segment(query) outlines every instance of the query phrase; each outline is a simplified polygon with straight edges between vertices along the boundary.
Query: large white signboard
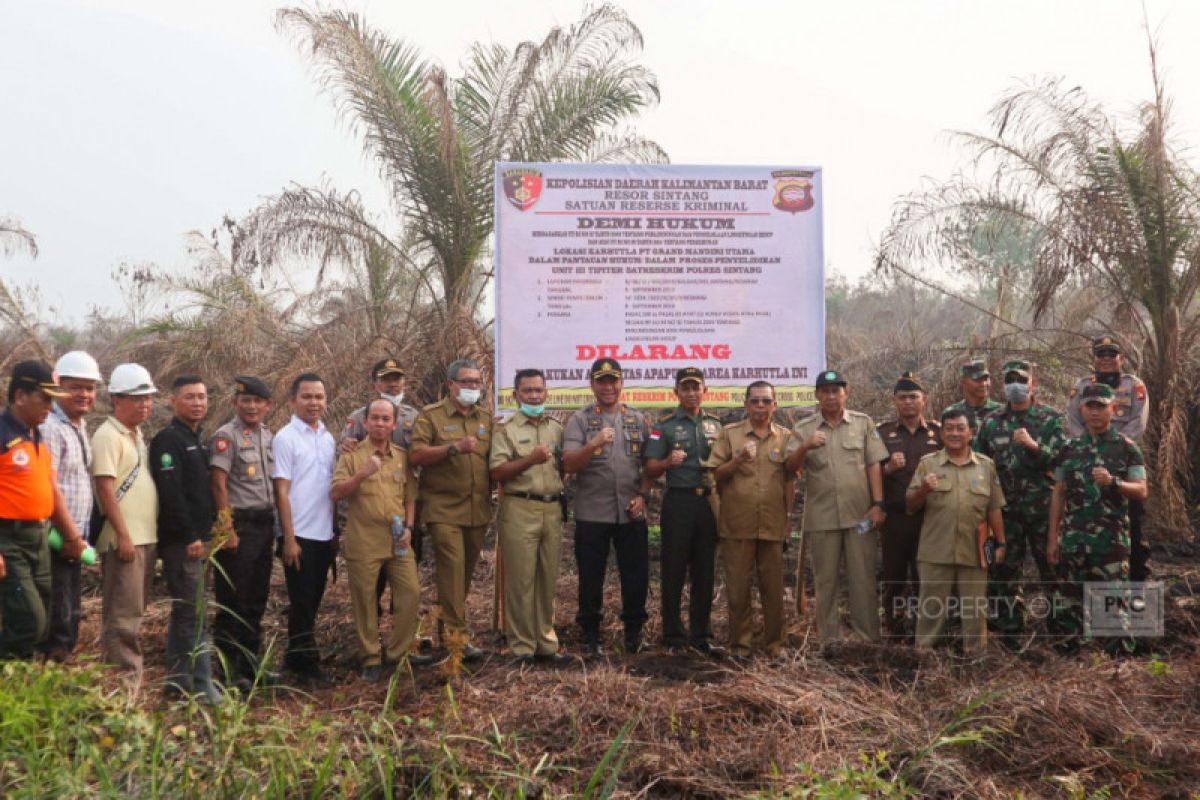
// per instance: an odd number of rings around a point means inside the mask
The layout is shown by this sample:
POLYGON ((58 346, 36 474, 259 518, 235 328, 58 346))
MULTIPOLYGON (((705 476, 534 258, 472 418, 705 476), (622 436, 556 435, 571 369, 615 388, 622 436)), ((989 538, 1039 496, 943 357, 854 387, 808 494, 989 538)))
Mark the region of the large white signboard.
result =
POLYGON ((775 384, 780 405, 808 405, 817 373, 824 367, 824 289, 821 170, 813 167, 690 166, 499 163, 496 172, 496 381, 499 408, 513 408, 512 383, 516 369, 535 367, 547 373, 551 407, 577 407, 591 401, 588 370, 596 358, 619 360, 625 376, 625 401, 640 407, 670 407, 676 402, 672 392, 675 371, 689 365, 705 370, 710 406, 741 405, 745 386, 758 379, 775 384))

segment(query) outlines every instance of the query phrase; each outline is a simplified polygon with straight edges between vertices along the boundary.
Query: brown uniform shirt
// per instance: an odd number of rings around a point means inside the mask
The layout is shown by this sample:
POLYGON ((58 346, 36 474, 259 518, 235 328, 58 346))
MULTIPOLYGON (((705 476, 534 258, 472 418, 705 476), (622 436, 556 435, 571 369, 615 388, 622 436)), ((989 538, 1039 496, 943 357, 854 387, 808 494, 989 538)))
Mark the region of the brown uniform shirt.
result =
POLYGON ((921 459, 926 455, 941 449, 940 426, 937 422, 925 420, 911 433, 898 419, 878 424, 877 431, 889 455, 900 451, 905 457, 905 467, 890 474, 883 473, 883 482, 885 510, 888 514, 904 513, 906 506, 905 496, 912 477, 921 459))
POLYGON ((539 445, 547 445, 551 452, 551 459, 541 464, 535 464, 504 483, 505 491, 518 491, 543 495, 561 494, 563 487, 561 472, 564 430, 563 425, 556 419, 544 414, 535 420, 519 412, 498 426, 491 448, 490 467, 495 468, 513 460, 527 456, 539 445))
MULTIPOLYGON (((351 560, 385 559, 392 556, 391 520, 393 515, 405 516, 405 500, 415 496, 416 479, 408 466, 406 452, 389 442, 383 456, 381 468, 361 483, 355 492, 346 499, 346 524, 341 547, 345 558, 351 560)), ((355 450, 340 456, 333 474, 331 486, 352 477, 376 451, 369 439, 364 439, 355 450)))
POLYGON ((865 470, 867 464, 882 462, 888 454, 869 416, 860 412, 845 410, 841 422, 835 427, 828 424, 819 412, 802 420, 795 425, 788 451, 793 451, 817 429, 824 431, 827 436, 826 445, 807 451, 803 464, 806 488, 803 526, 805 531, 843 530, 852 527, 866 515, 871 503, 870 489, 865 470))
POLYGON ((493 417, 476 404, 464 416, 448 397, 439 402, 424 407, 413 426, 410 451, 415 452, 425 447, 448 445, 468 436, 475 436, 479 443, 474 453, 460 453, 436 464, 423 466, 420 471, 421 517, 423 523, 438 523, 468 527, 487 525, 491 521, 489 455, 492 438, 493 417))
POLYGON ((928 473, 935 473, 938 478, 938 488, 926 496, 923 522, 917 556, 918 561, 936 564, 949 564, 980 568, 977 540, 978 527, 990 510, 1003 508, 1005 501, 993 460, 971 450, 970 460, 961 466, 954 464, 944 449, 922 458, 910 483, 910 488, 918 488, 928 473))
POLYGON ((729 479, 718 486, 720 497, 719 534, 722 538, 779 541, 784 540, 787 523, 786 491, 788 484, 795 477, 785 469, 787 447, 792 435, 788 429, 772 421, 767 438, 758 437, 748 419, 724 427, 704 466, 714 469, 730 461, 750 439, 757 442, 756 459, 739 466, 729 479))

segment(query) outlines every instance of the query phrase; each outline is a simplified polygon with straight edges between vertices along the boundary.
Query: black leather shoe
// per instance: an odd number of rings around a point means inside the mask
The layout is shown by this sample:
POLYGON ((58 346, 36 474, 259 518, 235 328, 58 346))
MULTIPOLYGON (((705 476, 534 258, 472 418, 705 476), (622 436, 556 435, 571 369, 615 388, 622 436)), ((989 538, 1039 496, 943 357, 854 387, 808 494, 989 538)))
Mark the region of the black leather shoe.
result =
POLYGON ((626 634, 624 638, 624 650, 626 654, 636 654, 642 652, 646 649, 646 644, 642 639, 640 634, 626 634))
POLYGON ((540 654, 535 657, 537 661, 553 668, 564 668, 570 666, 575 662, 575 658, 565 653, 558 652, 551 654, 540 654))
POLYGON ((691 647, 697 652, 708 657, 720 659, 724 657, 726 653, 725 649, 719 646, 714 644, 710 641, 705 640, 700 642, 694 643, 691 647))
POLYGON ((510 665, 514 668, 531 668, 538 662, 534 655, 523 655, 515 656, 512 660, 510 665))
POLYGON ((407 659, 410 666, 414 668, 431 666, 435 661, 434 657, 428 654, 410 653, 407 659))
POLYGON ((488 652, 469 644, 464 646, 462 654, 462 661, 465 663, 474 663, 482 661, 488 656, 488 652))
POLYGON ((604 657, 604 651, 602 646, 598 640, 589 640, 585 646, 585 657, 589 659, 598 659, 604 657))
POLYGON ((369 682, 377 682, 381 675, 381 669, 380 665, 370 665, 362 668, 361 675, 362 680, 369 682))

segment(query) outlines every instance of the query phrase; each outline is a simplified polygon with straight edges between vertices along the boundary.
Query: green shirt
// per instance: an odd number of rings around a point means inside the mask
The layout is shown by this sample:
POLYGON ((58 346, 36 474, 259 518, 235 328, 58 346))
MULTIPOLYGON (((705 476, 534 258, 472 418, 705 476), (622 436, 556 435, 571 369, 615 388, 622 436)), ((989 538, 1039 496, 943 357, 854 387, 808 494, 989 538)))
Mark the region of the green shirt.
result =
POLYGON ((1132 481, 1146 480, 1143 452, 1133 441, 1111 428, 1099 435, 1086 433, 1069 441, 1059 454, 1054 466, 1054 480, 1064 483, 1064 528, 1078 530, 1102 528, 1118 531, 1128 529, 1128 501, 1113 488, 1101 487, 1092 480, 1091 472, 1094 467, 1104 467, 1117 478, 1132 481))
POLYGON ((716 417, 701 412, 695 417, 690 417, 678 406, 670 415, 660 420, 651 430, 648 442, 643 452, 643 458, 658 460, 667 458, 673 449, 682 449, 687 456, 681 464, 666 471, 665 475, 667 487, 688 489, 711 486, 710 471, 701 464, 709 457, 712 445, 720 435, 721 425, 716 417))
POLYGON ((974 439, 974 450, 993 459, 1004 492, 1008 500, 1008 513, 1015 512, 1044 519, 1047 511, 1052 483, 1049 473, 1056 456, 1066 442, 1061 413, 1046 405, 1034 403, 1027 409, 1018 411, 1006 405, 985 419, 974 439), (1037 451, 1028 449, 1014 441, 1015 432, 1023 427, 1038 445, 1037 451))

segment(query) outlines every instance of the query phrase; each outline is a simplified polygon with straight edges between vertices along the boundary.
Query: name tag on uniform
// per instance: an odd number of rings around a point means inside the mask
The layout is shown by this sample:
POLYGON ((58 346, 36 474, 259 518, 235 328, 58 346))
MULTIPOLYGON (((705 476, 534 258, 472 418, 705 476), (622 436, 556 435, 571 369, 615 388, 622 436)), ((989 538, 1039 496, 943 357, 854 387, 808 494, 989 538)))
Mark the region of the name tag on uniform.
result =
POLYGON ((531 442, 531 439, 527 438, 522 438, 524 439, 519 439, 517 440, 519 444, 527 444, 531 442))
POLYGON ((1000 445, 1007 445, 1010 441, 1010 437, 1006 436, 997 436, 994 440, 995 444, 1000 445))
POLYGON ((446 432, 455 432, 459 430, 459 426, 456 424, 448 424, 443 426, 442 430, 446 432))

